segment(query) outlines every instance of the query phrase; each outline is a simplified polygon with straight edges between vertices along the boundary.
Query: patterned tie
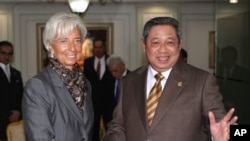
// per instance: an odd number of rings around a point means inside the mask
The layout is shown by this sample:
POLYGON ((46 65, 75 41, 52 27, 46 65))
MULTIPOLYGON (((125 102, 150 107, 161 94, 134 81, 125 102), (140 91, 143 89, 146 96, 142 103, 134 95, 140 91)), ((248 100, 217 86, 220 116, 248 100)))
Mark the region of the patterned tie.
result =
POLYGON ((98 62, 96 70, 97 74, 99 78, 100 80, 101 78, 101 72, 100 74, 101 67, 100 60, 98 60, 98 62))
POLYGON ((116 91, 115 98, 116 100, 116 104, 118 101, 118 100, 120 93, 120 79, 117 79, 116 91))
POLYGON ((147 110, 148 122, 148 126, 150 127, 152 123, 155 113, 158 103, 158 101, 162 93, 161 80, 165 79, 164 78, 164 76, 160 73, 159 73, 155 75, 156 81, 156 82, 152 88, 149 94, 149 96, 147 102, 147 110))

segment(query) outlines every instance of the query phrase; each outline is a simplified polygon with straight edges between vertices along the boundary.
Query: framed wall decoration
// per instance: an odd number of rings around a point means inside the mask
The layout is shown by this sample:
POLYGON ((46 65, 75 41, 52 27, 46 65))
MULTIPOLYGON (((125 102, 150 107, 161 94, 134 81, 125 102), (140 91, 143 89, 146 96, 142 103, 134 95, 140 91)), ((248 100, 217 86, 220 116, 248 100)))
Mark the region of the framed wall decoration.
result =
POLYGON ((87 23, 85 24, 88 31, 88 33, 86 38, 82 46, 82 53, 81 58, 78 62, 78 63, 83 70, 84 68, 83 69, 84 64, 84 59, 92 56, 93 42, 96 39, 100 39, 105 42, 104 43, 106 47, 107 54, 112 54, 113 52, 113 23, 87 23))
POLYGON ((215 31, 210 31, 209 34, 209 68, 215 68, 215 31))
POLYGON ((88 32, 88 39, 89 37, 92 41, 97 38, 98 38, 103 40, 106 46, 107 50, 107 54, 112 54, 113 52, 113 23, 87 23, 84 25, 86 25, 88 32))
POLYGON ((47 52, 44 47, 43 42, 43 32, 45 27, 45 23, 37 23, 36 27, 37 29, 37 71, 40 72, 47 66, 48 62, 47 52))

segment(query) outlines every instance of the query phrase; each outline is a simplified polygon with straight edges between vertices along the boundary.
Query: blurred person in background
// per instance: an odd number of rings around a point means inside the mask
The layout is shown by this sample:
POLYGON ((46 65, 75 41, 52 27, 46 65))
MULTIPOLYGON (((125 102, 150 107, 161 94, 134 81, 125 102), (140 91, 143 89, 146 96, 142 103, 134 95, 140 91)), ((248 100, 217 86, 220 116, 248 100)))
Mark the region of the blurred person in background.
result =
POLYGON ((118 56, 113 54, 114 55, 112 55, 107 59, 107 63, 109 70, 113 76, 114 78, 115 76, 116 81, 114 87, 114 98, 116 99, 114 99, 117 104, 118 100, 120 93, 120 80, 121 80, 123 76, 128 75, 126 74, 130 73, 130 70, 126 68, 126 66, 124 62, 121 57, 118 56))
POLYGON ((180 59, 184 61, 186 63, 187 63, 188 55, 187 51, 185 49, 181 48, 180 55, 180 59))
POLYGON ((1 41, 0 44, 0 96, 0 139, 1 141, 5 141, 6 139, 6 128, 9 123, 14 122, 15 122, 21 119, 21 103, 23 92, 23 82, 22 78, 21 73, 20 71, 11 66, 10 62, 14 53, 14 47, 12 43, 8 41, 1 41))
POLYGON ((115 79, 111 74, 106 63, 106 61, 109 56, 106 52, 107 48, 104 41, 103 40, 99 38, 95 38, 93 42, 93 56, 89 57, 84 60, 84 73, 88 80, 90 81, 92 89, 92 97, 94 109, 94 129, 93 140, 91 141, 99 141, 102 137, 103 130, 99 129, 102 127, 101 121, 103 121, 105 131, 107 129, 107 125, 112 119, 112 115, 115 105, 114 98, 114 94, 113 90, 114 90, 115 79))
POLYGON ((223 96, 223 100, 226 110, 228 110, 232 108, 233 107, 237 109, 238 109, 235 113, 236 115, 240 117, 238 121, 239 124, 250 124, 250 107, 249 103, 250 95, 250 71, 248 68, 241 65, 237 63, 237 62, 241 56, 238 55, 238 52, 236 47, 231 45, 229 45, 222 48, 219 61, 216 68, 216 73, 217 81, 220 87, 220 90, 223 96))

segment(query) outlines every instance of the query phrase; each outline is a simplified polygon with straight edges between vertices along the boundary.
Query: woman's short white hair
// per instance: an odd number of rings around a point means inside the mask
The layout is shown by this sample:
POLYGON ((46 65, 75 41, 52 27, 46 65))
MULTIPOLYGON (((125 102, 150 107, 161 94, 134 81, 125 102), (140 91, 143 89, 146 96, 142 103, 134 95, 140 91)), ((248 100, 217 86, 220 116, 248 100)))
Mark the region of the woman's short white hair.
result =
POLYGON ((70 35, 76 26, 77 27, 78 27, 80 31, 83 42, 87 34, 87 30, 85 26, 83 21, 78 15, 70 13, 65 13, 59 12, 61 13, 57 13, 51 17, 50 18, 47 22, 43 33, 43 43, 45 47, 45 48, 48 52, 48 57, 52 57, 54 55, 50 53, 49 45, 53 44, 55 39, 62 38, 64 38, 70 35))

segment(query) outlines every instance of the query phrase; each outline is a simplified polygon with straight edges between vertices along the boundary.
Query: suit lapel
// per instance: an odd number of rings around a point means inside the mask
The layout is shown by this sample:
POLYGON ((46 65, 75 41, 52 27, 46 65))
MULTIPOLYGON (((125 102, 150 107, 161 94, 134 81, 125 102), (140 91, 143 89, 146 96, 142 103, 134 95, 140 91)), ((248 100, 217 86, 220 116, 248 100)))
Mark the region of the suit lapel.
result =
POLYGON ((11 82, 20 83, 19 81, 21 80, 17 79, 18 77, 17 71, 15 70, 11 67, 10 68, 10 78, 11 82))
POLYGON ((173 68, 165 85, 162 96, 160 98, 156 112, 151 128, 150 127, 149 132, 158 124, 161 119, 168 111, 171 106, 175 101, 181 93, 180 93, 182 89, 186 84, 186 80, 185 77, 183 77, 184 72, 183 71, 180 64, 178 62, 177 65, 174 67, 173 68))
POLYGON ((95 57, 92 57, 90 60, 91 67, 94 71, 95 70, 94 63, 95 57))
POLYGON ((146 85, 147 71, 147 67, 143 67, 142 69, 138 71, 138 75, 139 79, 133 79, 137 81, 134 81, 134 85, 136 106, 138 109, 138 111, 140 114, 142 122, 144 123, 145 129, 147 129, 147 125, 146 110, 145 105, 146 107, 146 85))
POLYGON ((58 74, 49 67, 48 68, 49 74, 52 82, 54 82, 51 84, 54 84, 54 87, 56 91, 56 96, 62 101, 71 113, 72 111, 72 115, 76 117, 80 122, 80 123, 84 123, 82 121, 83 119, 81 114, 78 108, 72 98, 68 90, 65 86, 63 82, 58 76, 58 74))
POLYGON ((1 76, 6 83, 10 83, 3 69, 0 67, 0 76, 1 74, 0 78, 1 76))

